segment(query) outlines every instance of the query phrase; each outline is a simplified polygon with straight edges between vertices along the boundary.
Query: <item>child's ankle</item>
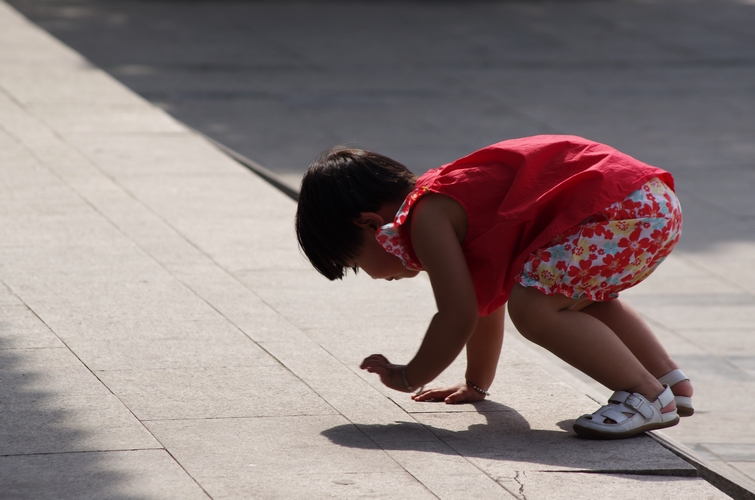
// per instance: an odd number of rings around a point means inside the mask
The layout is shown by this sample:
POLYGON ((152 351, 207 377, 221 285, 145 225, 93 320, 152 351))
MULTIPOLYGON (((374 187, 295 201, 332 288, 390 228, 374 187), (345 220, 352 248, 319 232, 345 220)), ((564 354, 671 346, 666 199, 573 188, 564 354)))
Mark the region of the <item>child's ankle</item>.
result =
POLYGON ((673 393, 677 396, 681 396, 692 397, 694 392, 693 386, 689 380, 685 380, 676 384, 671 387, 673 393))
POLYGON ((656 379, 646 381, 644 384, 635 387, 631 392, 638 393, 646 398, 648 401, 653 402, 658 399, 660 395, 665 389, 656 379))
MULTIPOLYGON (((648 389, 637 391, 642 395, 649 401, 652 403, 659 399, 661 395, 667 388, 656 382, 657 383, 652 385, 653 389, 648 388, 648 389)), ((666 413, 676 411, 676 403, 674 398, 672 397, 667 405, 660 408, 660 413, 666 413)))

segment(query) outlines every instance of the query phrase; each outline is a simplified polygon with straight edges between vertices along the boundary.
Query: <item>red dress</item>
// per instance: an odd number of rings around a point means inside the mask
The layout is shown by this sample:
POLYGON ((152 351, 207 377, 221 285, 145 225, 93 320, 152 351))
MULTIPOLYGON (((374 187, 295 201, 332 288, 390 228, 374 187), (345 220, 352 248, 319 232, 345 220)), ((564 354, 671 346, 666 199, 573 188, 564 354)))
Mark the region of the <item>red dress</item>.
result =
POLYGON ((504 141, 487 147, 458 160, 422 175, 393 222, 378 230, 376 237, 386 250, 401 257, 407 267, 421 270, 421 264, 414 253, 404 225, 413 204, 429 191, 450 196, 462 205, 468 218, 468 231, 462 247, 475 287, 479 313, 486 316, 505 303, 525 263, 535 251, 551 243, 554 239, 637 190, 653 178, 658 178, 673 190, 674 182, 670 173, 639 161, 608 146, 574 136, 557 136, 549 135, 504 141))

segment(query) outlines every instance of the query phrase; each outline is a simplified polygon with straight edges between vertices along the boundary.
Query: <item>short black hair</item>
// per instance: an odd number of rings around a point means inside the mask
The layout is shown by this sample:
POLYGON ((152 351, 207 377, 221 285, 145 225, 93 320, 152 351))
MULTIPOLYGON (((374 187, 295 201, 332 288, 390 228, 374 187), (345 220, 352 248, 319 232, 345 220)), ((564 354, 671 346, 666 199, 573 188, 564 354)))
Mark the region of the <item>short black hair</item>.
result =
POLYGON ((352 266, 362 241, 362 230, 355 223, 361 212, 378 212, 385 204, 404 200, 414 187, 417 177, 399 162, 374 152, 357 149, 335 148, 326 152, 317 160, 310 165, 302 180, 295 222, 299 245, 313 266, 329 280, 342 279, 348 267, 352 266))

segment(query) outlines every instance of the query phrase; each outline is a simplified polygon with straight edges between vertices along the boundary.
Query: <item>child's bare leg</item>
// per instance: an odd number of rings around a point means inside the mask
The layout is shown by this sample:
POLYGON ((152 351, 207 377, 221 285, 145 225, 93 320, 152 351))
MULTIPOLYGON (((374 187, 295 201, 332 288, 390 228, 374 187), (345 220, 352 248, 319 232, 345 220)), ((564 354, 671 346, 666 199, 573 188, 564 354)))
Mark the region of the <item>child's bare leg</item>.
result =
MULTIPOLYGON (((584 308, 582 312, 589 314, 608 326, 652 375, 659 378, 680 367, 670 357, 649 326, 635 310, 626 303, 617 299, 606 302, 596 302, 584 308)), ((692 397, 693 393, 692 384, 687 380, 673 386, 672 390, 675 395, 692 397)))
MULTIPOLYGON (((590 301, 581 301, 558 295, 548 296, 533 288, 523 287, 517 284, 512 291, 509 301, 510 317, 521 334, 614 391, 619 390, 640 393, 651 401, 656 400, 663 388, 654 375, 648 371, 633 353, 607 325, 595 317, 579 310, 590 305, 590 301)), ((676 405, 672 403, 662 411, 673 411, 676 405)))

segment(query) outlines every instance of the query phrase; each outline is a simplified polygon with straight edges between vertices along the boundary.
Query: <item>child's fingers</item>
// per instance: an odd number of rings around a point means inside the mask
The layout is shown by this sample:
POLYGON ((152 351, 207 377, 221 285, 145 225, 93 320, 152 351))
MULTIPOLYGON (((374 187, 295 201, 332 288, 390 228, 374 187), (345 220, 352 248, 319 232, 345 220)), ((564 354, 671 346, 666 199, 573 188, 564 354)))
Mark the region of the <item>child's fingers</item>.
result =
POLYGON ((367 369, 368 367, 383 366, 390 364, 387 358, 380 354, 374 354, 369 356, 363 360, 360 366, 361 369, 367 369))
POLYGON ((426 390, 418 394, 411 396, 414 401, 442 401, 448 404, 454 404, 477 401, 484 399, 484 396, 470 389, 464 384, 461 384, 453 386, 426 390))
POLYGON ((371 373, 376 373, 382 375, 388 372, 389 368, 385 365, 381 364, 376 364, 368 363, 363 365, 361 368, 371 373))
POLYGON ((467 387, 462 387, 451 394, 444 400, 446 404, 456 404, 466 402, 473 402, 482 400, 485 397, 478 392, 469 390, 467 387))
POLYGON ((417 394, 412 396, 412 399, 416 401, 442 401, 448 396, 449 392, 447 389, 429 389, 417 394))
POLYGON ((365 359, 368 359, 375 360, 387 363, 389 362, 387 358, 384 355, 380 354, 372 354, 365 359))
POLYGON ((457 390, 457 391, 447 396, 443 401, 447 404, 455 404, 463 402, 468 400, 462 390, 457 390))

